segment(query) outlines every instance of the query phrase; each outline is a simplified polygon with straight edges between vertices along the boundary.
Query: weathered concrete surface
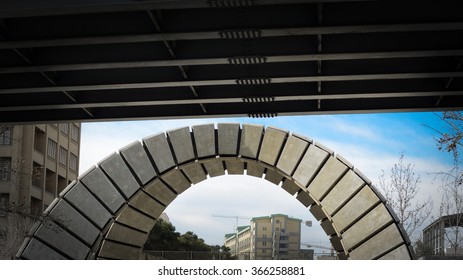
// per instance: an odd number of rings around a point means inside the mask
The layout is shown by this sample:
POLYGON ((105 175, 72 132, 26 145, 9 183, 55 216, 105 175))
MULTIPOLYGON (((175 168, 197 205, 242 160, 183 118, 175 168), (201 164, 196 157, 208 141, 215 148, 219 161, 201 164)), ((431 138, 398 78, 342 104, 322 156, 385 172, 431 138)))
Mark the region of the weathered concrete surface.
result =
POLYGON ((175 166, 175 162, 172 153, 167 139, 164 133, 162 133, 143 139, 143 142, 152 158, 159 172, 162 173, 171 168, 175 166))
POLYGON ((193 126, 192 129, 195 141, 196 148, 198 156, 198 158, 212 157, 216 155, 215 129, 213 124, 209 124, 205 125, 201 125, 193 126))
POLYGON ((259 160, 272 166, 275 166, 276 162, 286 140, 288 132, 283 130, 278 129, 269 127, 265 131, 265 132, 261 147, 260 146, 259 160))
POLYGON ((156 173, 144 149, 139 141, 137 141, 121 150, 120 152, 135 173, 142 184, 145 184, 155 177, 156 173))
POLYGON ((64 195, 64 199, 71 204, 87 217, 100 227, 100 229, 104 227, 111 217, 111 215, 106 209, 81 183, 78 183, 64 195))
POLYGON ((218 123, 218 147, 219 155, 224 156, 237 155, 238 149, 238 142, 240 130, 240 124, 218 123))
POLYGON ((362 187, 365 183, 358 175, 351 170, 349 170, 327 195, 322 202, 324 209, 331 215, 338 209, 351 197, 362 187))
POLYGON ((288 137, 288 139, 284 147, 281 155, 279 160, 277 164, 277 168, 279 169, 287 175, 290 176, 292 175, 295 169, 297 164, 300 160, 309 144, 308 142, 292 135, 288 137))
POLYGON ((264 130, 264 127, 260 125, 251 125, 243 124, 242 129, 240 147, 240 155, 247 158, 256 159, 258 155, 264 130))
POLYGON ((107 234, 106 239, 108 240, 115 241, 128 244, 139 247, 142 247, 146 241, 148 234, 133 229, 118 223, 113 223, 107 234))
POLYGON ((122 192, 126 199, 130 198, 140 187, 134 176, 125 163, 122 158, 120 154, 114 154, 103 161, 99 163, 100 167, 111 179, 115 183, 117 188, 122 192))
POLYGON ((315 174, 319 169, 328 156, 327 152, 313 145, 310 145, 303 157, 292 177, 298 182, 301 186, 306 187, 313 178, 315 174))
POLYGON ((174 151, 175 157, 177 159, 177 163, 180 164, 194 159, 195 157, 192 140, 190 131, 191 130, 187 127, 179 129, 173 130, 168 132, 169 139, 174 151))
POLYGON ((54 208, 50 211, 49 216, 52 220, 57 222, 68 229, 78 236, 87 243, 88 246, 91 246, 95 241, 100 233, 100 230, 96 227, 88 220, 77 211, 64 200, 60 200, 54 208))
POLYGON ((122 205, 125 201, 125 199, 114 186, 105 175, 100 168, 95 168, 89 173, 81 178, 81 182, 83 182, 88 189, 96 196, 110 209, 113 215, 122 205))
POLYGON ((177 195, 166 186, 163 182, 158 179, 157 179, 144 188, 144 190, 152 196, 154 197, 166 206, 170 204, 175 198, 177 195))

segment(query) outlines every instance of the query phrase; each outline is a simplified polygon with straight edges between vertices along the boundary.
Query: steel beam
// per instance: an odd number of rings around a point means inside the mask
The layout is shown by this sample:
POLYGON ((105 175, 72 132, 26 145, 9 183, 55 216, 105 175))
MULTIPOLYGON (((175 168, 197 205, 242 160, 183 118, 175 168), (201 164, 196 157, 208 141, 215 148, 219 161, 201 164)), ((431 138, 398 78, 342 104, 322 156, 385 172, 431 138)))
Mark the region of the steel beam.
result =
POLYGON ((45 72, 56 71, 64 71, 98 70, 105 69, 125 69, 136 68, 159 67, 186 66, 213 65, 224 65, 229 64, 232 59, 262 58, 264 63, 299 62, 325 61, 346 60, 379 59, 404 58, 419 58, 463 56, 463 49, 454 49, 452 50, 433 50, 411 51, 383 52, 340 53, 326 54, 283 55, 273 56, 258 56, 209 58, 187 59, 155 60, 124 62, 114 62, 66 64, 46 65, 33 65, 5 67, 0 68, 0 74, 15 73, 45 72))
POLYGON ((454 31, 463 30, 463 22, 443 22, 441 23, 423 23, 401 24, 365 25, 337 26, 320 26, 272 29, 262 29, 250 27, 243 29, 215 31, 182 32, 174 33, 138 34, 107 36, 82 37, 68 38, 62 38, 35 40, 6 41, 0 42, 0 49, 30 48, 87 45, 110 44, 135 43, 171 41, 196 40, 226 39, 228 40, 246 38, 302 36, 337 34, 383 33, 400 32, 419 32, 442 31, 454 31))
MULTIPOLYGON (((76 92, 83 91, 115 90, 130 89, 162 88, 177 87, 204 86, 233 85, 241 84, 239 79, 222 79, 220 80, 175 81, 163 82, 135 83, 109 84, 85 85, 51 86, 53 87, 38 87, 18 88, 0 89, 0 95, 10 94, 33 93, 72 91, 76 92)), ((344 75, 318 76, 282 77, 267 78, 269 83, 306 83, 322 81, 324 82, 349 81, 380 80, 420 79, 459 77, 463 77, 463 72, 432 72, 430 73, 400 73, 378 74, 344 75)), ((257 78, 248 78, 249 83, 243 83, 243 85, 247 84, 254 85, 253 81, 257 78)))

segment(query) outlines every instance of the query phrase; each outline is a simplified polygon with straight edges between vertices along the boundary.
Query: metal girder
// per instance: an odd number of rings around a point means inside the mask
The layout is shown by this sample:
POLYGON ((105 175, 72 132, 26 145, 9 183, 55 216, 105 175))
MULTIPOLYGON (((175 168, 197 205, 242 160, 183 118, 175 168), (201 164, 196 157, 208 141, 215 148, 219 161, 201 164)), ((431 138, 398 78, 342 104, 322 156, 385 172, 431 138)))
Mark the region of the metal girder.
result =
POLYGON ((109 36, 102 36, 71 38, 64 38, 33 40, 7 41, 0 42, 0 49, 27 48, 33 48, 86 45, 111 44, 174 41, 192 40, 235 39, 243 39, 273 37, 303 36, 318 35, 374 33, 407 32, 457 31, 463 29, 463 22, 444 22, 442 23, 424 23, 402 24, 376 25, 327 26, 313 27, 280 28, 278 29, 262 29, 251 27, 244 29, 234 29, 215 31, 182 32, 174 33, 137 34, 109 36))
POLYGON ((285 4, 306 4, 322 2, 358 2, 375 1, 373 0, 238 0, 163 0, 147 0, 143 1, 135 0, 73 0, 60 1, 58 6, 56 1, 49 0, 45 1, 23 0, 2 0, 0 3, 0 18, 43 16, 75 14, 96 13, 130 11, 177 9, 187 9, 223 7, 242 7, 272 5, 285 4))
POLYGON ((0 68, 0 74, 13 73, 45 72, 50 71, 74 71, 87 70, 110 69, 124 69, 135 68, 158 67, 186 66, 209 65, 221 65, 237 63, 238 64, 240 60, 245 61, 256 60, 252 63, 268 63, 316 61, 343 60, 383 59, 392 58, 410 58, 463 56, 463 49, 456 49, 454 50, 434 50, 412 51, 392 52, 348 53, 326 54, 287 55, 273 56, 243 56, 215 58, 181 59, 159 60, 124 62, 113 62, 91 63, 71 64, 49 65, 34 65, 10 67, 4 67, 0 68))
POLYGON ((351 81, 374 80, 420 79, 442 78, 459 77, 463 77, 463 72, 443 72, 441 73, 405 73, 383 74, 351 75, 323 76, 287 77, 257 78, 250 77, 242 80, 238 79, 209 80, 193 81, 175 81, 163 82, 141 83, 111 84, 87 85, 75 85, 63 86, 41 87, 20 88, 0 89, 0 95, 10 94, 33 93, 72 91, 76 92, 83 91, 113 90, 132 89, 158 88, 179 87, 202 86, 233 85, 252 85, 276 83, 302 83, 324 81, 351 81))
POLYGON ((0 112, 24 111, 35 110, 52 110, 65 109, 88 108, 121 107, 155 106, 172 105, 210 104, 232 103, 251 102, 257 103, 289 101, 320 100, 330 100, 371 99, 401 98, 416 97, 451 96, 458 96, 463 95, 463 91, 440 91, 438 92, 395 92, 373 93, 357 93, 333 94, 295 95, 291 95, 264 97, 220 97, 214 98, 170 99, 166 100, 164 99, 144 101, 96 102, 88 103, 54 104, 19 106, 10 106, 0 107, 0 112))

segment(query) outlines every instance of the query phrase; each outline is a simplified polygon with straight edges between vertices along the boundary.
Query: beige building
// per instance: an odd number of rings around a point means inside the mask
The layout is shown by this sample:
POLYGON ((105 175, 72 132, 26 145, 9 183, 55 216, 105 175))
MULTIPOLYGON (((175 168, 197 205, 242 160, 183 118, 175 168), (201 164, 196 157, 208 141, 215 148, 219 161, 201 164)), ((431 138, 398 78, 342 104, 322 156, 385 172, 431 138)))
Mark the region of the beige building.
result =
POLYGON ((81 128, 79 123, 59 123, 61 124, 0 126, 0 227, 5 220, 9 210, 14 208, 35 213, 41 213, 66 186, 78 176, 81 128))
POLYGON ((287 215, 279 214, 261 217, 255 217, 251 219, 251 226, 238 227, 237 232, 225 235, 225 245, 231 249, 232 255, 236 255, 240 259, 268 260, 275 259, 300 259, 301 231, 301 224, 302 220, 288 217, 287 215))

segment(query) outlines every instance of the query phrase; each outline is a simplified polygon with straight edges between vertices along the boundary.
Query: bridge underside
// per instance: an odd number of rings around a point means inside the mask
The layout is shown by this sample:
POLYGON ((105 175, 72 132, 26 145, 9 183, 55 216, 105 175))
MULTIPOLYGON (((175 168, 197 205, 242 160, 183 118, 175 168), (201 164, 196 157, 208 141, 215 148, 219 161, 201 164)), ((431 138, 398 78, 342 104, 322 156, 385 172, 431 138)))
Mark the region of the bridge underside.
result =
POLYGON ((449 110, 463 108, 463 74, 461 70, 463 50, 463 16, 458 1, 402 1, 220 0, 163 1, 107 0, 52 1, 2 0, 0 7, 0 123, 12 123, 130 119, 235 116, 270 117, 278 115, 449 110))

